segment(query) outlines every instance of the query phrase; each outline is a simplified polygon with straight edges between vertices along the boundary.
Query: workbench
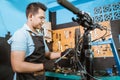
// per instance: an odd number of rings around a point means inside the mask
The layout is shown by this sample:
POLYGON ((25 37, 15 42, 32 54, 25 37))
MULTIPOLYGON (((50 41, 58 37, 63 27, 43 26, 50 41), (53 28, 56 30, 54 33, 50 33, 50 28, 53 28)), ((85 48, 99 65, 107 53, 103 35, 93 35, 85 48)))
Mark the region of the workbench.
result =
MULTIPOLYGON (((59 79, 60 80, 81 80, 81 77, 77 75, 65 74, 61 73, 49 72, 45 72, 45 75, 48 77, 54 77, 59 79)), ((98 79, 96 80, 120 80, 120 76, 105 76, 101 77, 94 77, 98 79)))
POLYGON ((60 80, 80 80, 82 78, 80 76, 71 74, 60 73, 50 72, 45 72, 45 75, 48 77, 54 77, 59 79, 60 80))

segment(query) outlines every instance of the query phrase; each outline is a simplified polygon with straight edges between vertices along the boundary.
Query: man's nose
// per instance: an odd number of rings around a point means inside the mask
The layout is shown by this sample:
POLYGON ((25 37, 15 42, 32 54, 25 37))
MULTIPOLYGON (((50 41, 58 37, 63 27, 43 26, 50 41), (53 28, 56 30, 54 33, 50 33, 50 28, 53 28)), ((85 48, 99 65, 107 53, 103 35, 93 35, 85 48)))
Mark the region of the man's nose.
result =
POLYGON ((46 21, 44 20, 40 21, 43 23, 46 21))
POLYGON ((42 24, 46 23, 45 22, 45 19, 41 21, 42 24))

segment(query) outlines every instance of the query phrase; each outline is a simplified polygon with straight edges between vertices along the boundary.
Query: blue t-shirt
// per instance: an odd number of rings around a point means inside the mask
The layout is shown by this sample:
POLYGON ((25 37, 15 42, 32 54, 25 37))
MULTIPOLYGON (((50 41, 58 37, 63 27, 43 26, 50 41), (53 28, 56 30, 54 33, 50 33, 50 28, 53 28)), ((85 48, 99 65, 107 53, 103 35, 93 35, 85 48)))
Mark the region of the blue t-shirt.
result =
MULTIPOLYGON (((26 57, 32 54, 35 48, 34 45, 34 43, 30 34, 29 31, 31 31, 29 27, 28 28, 27 24, 24 24, 24 25, 21 29, 17 30, 14 34, 8 41, 8 42, 11 46, 11 51, 24 51, 27 53, 25 55, 26 57)), ((45 51, 45 52, 49 52, 48 46, 47 45, 44 39, 45 51)), ((37 35, 41 36, 42 35, 44 34, 40 33, 38 34, 36 34, 37 35)), ((16 80, 16 73, 14 76, 14 80, 16 80)), ((33 32, 32 35, 35 36, 35 32, 34 34, 33 32)))
MULTIPOLYGON (((24 24, 24 25, 21 29, 17 30, 14 34, 8 41, 8 42, 11 46, 11 51, 17 51, 15 50, 20 51, 25 51, 26 53, 26 57, 32 54, 35 48, 34 45, 34 43, 30 34, 29 31, 31 31, 27 24, 24 24)), ((44 39, 45 51, 45 52, 49 52, 48 46, 47 45, 44 39)), ((36 34, 40 36, 44 34, 40 33, 38 34, 36 34)), ((35 36, 35 33, 32 33, 33 36, 35 36)))

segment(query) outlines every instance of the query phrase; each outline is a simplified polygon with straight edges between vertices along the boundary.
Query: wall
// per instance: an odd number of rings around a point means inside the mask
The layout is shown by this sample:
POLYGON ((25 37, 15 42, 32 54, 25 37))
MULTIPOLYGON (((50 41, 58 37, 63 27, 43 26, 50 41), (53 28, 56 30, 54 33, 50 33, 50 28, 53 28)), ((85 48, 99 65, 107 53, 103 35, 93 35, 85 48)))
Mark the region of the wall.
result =
POLYGON ((0 36, 4 37, 8 30, 9 31, 13 34, 14 32, 15 31, 22 26, 25 21, 26 21, 24 12, 22 12, 18 9, 15 8, 17 7, 14 7, 11 3, 6 0, 1 0, 0 3, 0 29, 1 27, 0 32, 0 36))
MULTIPOLYGON (((26 21, 26 17, 25 12, 26 7, 29 3, 37 1, 36 2, 41 1, 39 0, 0 0, 0 37, 5 37, 5 33, 6 35, 9 30, 11 33, 12 34, 18 29, 23 26, 23 25, 26 21)), ((46 18, 47 16, 46 20, 48 20, 48 10, 46 13, 46 18)), ((42 0, 41 2, 43 2, 42 0)))
MULTIPOLYGON (((96 0, 86 3, 75 6, 80 9, 79 10, 85 11, 85 12, 89 13, 91 17, 94 17, 95 21, 95 22, 104 21, 110 20, 120 19, 120 1, 118 0, 96 0), (116 19, 114 16, 118 15, 116 19), (111 18, 112 16, 112 19, 111 18)), ((57 12, 57 24, 60 24, 70 22, 72 21, 71 18, 77 16, 75 15, 71 12, 66 9, 62 9, 58 11, 57 12)))
MULTIPOLYGON (((25 9, 28 3, 29 4, 30 2, 37 1, 41 1, 42 3, 42 0, 0 0, 0 37, 4 37, 8 30, 9 32, 10 30, 11 34, 12 34, 23 25, 26 20, 25 13, 25 9)), ((106 5, 115 3, 119 2, 118 4, 120 5, 120 1, 118 0, 93 0, 93 1, 86 3, 75 6, 78 7, 80 10, 90 13, 91 16, 94 17, 94 11, 95 13, 94 8, 96 8, 98 12, 99 7, 105 6, 106 5)), ((72 22, 71 18, 74 17, 76 17, 76 15, 75 15, 71 12, 66 9, 60 9, 62 10, 58 10, 57 13, 57 24, 67 23, 68 22, 72 22)), ((111 12, 113 13, 117 11, 118 13, 119 11, 118 16, 119 20, 120 18, 119 19, 120 13, 119 15, 120 11, 120 8, 118 5, 118 10, 114 11, 112 10, 111 12)), ((47 19, 45 20, 48 20, 48 10, 46 14, 47 19)), ((96 16, 100 17, 98 16, 102 13, 98 14, 100 13, 96 14, 95 15, 96 16)), ((114 14, 111 15, 114 16, 114 14)), ((105 12, 108 13, 110 12, 105 12)))

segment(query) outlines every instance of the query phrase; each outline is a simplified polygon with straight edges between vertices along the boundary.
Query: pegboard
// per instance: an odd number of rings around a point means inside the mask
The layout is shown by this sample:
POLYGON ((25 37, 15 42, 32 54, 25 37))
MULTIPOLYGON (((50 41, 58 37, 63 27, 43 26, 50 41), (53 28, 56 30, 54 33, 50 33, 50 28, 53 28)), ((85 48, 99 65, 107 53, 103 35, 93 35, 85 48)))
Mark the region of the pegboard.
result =
MULTIPOLYGON (((66 28, 55 30, 53 30, 53 35, 52 33, 53 37, 53 48, 52 46, 54 52, 59 51, 61 52, 68 48, 74 48, 75 44, 75 29, 78 28, 80 29, 81 35, 83 35, 84 31, 82 26, 74 26, 72 27, 66 28)), ((108 44, 104 45, 92 46, 92 50, 94 51, 94 57, 112 57, 113 55, 111 51, 110 45, 108 44)), ((96 30, 91 31, 91 36, 92 38, 90 39, 94 40, 104 35, 105 33, 104 29, 103 31, 102 31, 98 29, 94 29, 96 30)), ((105 21, 105 22, 98 23, 109 28, 110 30, 110 23, 109 21, 105 21)), ((111 37, 111 31, 107 31, 107 34, 105 34, 109 36, 105 37, 106 40, 111 37)), ((102 41, 100 40, 102 39, 98 40, 98 41, 102 41)))
MULTIPOLYGON (((112 57, 113 56, 110 45, 108 44, 104 44, 106 45, 102 45, 92 46, 92 49, 94 53, 94 57, 112 57)), ((98 40, 96 41, 100 41, 104 40, 104 37, 103 39, 99 39, 98 38, 103 36, 106 32, 105 30, 102 30, 102 31, 98 29, 96 29, 92 31, 91 34, 92 40, 98 39, 98 40)), ((110 22, 109 21, 105 21, 105 22, 98 23, 101 24, 103 26, 105 26, 109 29, 111 29, 110 22)), ((108 40, 111 36, 112 38, 111 31, 107 30, 107 33, 106 35, 109 35, 105 37, 105 41, 106 40, 108 40)))
POLYGON ((65 28, 64 29, 54 30, 53 33, 53 51, 63 51, 68 48, 72 48, 76 45, 74 45, 75 43, 74 39, 75 35, 74 37, 75 29, 79 27, 77 26, 75 27, 65 28))

